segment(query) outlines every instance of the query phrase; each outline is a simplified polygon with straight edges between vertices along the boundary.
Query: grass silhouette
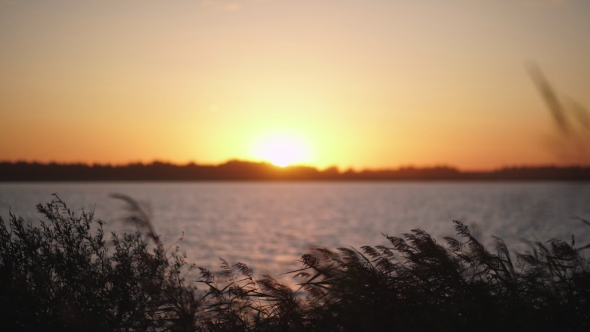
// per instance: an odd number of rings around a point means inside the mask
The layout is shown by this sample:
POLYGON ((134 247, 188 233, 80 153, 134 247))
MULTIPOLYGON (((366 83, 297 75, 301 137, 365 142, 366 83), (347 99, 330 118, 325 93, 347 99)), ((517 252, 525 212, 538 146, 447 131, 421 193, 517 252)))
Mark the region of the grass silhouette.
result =
POLYGON ((243 263, 230 264, 222 259, 221 272, 215 273, 201 267, 197 287, 184 277, 195 266, 188 264, 178 248, 166 249, 155 233, 148 211, 128 196, 116 196, 128 204, 126 220, 139 226, 134 234, 112 234, 107 242, 103 229, 104 222, 95 218, 92 212, 73 213, 56 194, 51 203, 36 206, 45 219, 36 227, 11 214, 7 224, 0 218, 0 326, 7 331, 346 331, 496 331, 500 330, 539 331, 586 331, 590 326, 590 263, 581 253, 590 245, 579 246, 554 239, 544 242, 529 243, 529 252, 512 254, 500 238, 492 253, 472 236, 467 226, 458 221, 453 222, 458 238, 444 238, 443 246, 423 230, 414 230, 400 237, 387 236, 390 246, 342 248, 333 251, 321 248, 305 254, 300 259, 301 269, 288 272, 301 283, 292 289, 269 276, 258 277, 243 263))

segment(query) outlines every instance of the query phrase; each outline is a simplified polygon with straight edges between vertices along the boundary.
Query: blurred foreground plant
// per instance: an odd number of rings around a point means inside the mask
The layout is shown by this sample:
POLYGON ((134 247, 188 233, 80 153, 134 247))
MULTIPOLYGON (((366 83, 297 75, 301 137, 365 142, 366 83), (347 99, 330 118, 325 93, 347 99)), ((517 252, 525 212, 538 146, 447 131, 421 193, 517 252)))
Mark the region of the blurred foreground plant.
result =
POLYGON ((544 243, 531 244, 532 252, 517 255, 514 261, 503 241, 496 238, 496 254, 489 253, 470 233, 467 226, 455 220, 455 229, 464 241, 446 237, 446 249, 422 230, 414 230, 402 238, 386 236, 392 246, 362 247, 362 252, 342 247, 335 252, 320 248, 315 254, 304 255, 302 261, 307 268, 298 272, 308 279, 302 284, 309 294, 309 311, 319 314, 316 318, 330 326, 336 326, 348 331, 362 330, 381 331, 389 330, 393 327, 406 331, 423 330, 497 331, 502 330, 537 331, 570 331, 587 330, 590 326, 590 278, 588 262, 573 245, 554 239, 544 243))
POLYGON ((167 253, 159 241, 152 247, 143 240, 140 233, 119 235, 112 233, 112 247, 104 240, 103 221, 95 220, 92 212, 82 211, 80 215, 75 215, 60 198, 55 195, 54 201, 46 205, 38 204, 37 209, 46 218, 34 227, 11 213, 8 227, 0 217, 0 325, 7 331, 27 330, 34 331, 128 331, 167 330, 192 330, 198 304, 193 287, 186 285, 181 273, 188 266, 178 249, 167 253))
POLYGON ((530 243, 530 251, 513 257, 502 240, 496 239, 495 253, 491 253, 472 236, 467 226, 455 220, 455 228, 461 240, 445 237, 445 246, 439 244, 424 231, 416 229, 402 237, 387 236, 390 246, 362 247, 360 251, 352 248, 340 248, 335 251, 322 248, 301 256, 302 269, 288 272, 302 281, 295 290, 268 276, 258 279, 243 262, 231 265, 222 259, 221 272, 215 273, 200 267, 200 283, 205 286, 199 290, 183 278, 190 268, 178 248, 168 253, 156 235, 147 213, 129 197, 119 195, 129 206, 127 220, 135 223, 149 235, 143 240, 141 233, 112 235, 112 246, 104 240, 103 223, 84 211, 76 217, 56 195, 52 202, 37 209, 47 220, 34 227, 11 214, 9 228, 0 218, 0 326, 11 331, 236 331, 489 331, 508 330, 531 331, 586 331, 590 326, 590 263, 580 253, 590 245, 576 248, 573 240, 569 243, 553 239, 545 243, 530 243))

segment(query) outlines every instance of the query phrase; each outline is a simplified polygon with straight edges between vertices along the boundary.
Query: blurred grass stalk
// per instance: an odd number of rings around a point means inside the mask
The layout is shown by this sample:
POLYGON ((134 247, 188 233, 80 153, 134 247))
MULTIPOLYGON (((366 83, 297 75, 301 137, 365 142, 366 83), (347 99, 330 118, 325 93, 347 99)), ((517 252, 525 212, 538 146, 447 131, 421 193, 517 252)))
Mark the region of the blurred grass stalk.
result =
POLYGON ((534 63, 527 64, 527 72, 540 93, 548 108, 557 129, 557 134, 552 149, 561 161, 567 163, 577 163, 584 166, 590 162, 590 115, 585 107, 568 97, 565 103, 560 100, 556 91, 551 85, 539 67, 534 63))

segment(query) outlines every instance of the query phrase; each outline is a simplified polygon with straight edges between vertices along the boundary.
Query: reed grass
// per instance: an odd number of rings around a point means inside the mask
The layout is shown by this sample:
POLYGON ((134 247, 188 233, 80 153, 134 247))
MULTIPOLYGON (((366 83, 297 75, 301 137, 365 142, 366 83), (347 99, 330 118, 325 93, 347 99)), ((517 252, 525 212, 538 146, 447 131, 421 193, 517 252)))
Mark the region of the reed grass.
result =
POLYGON ((103 229, 104 222, 85 211, 75 215, 57 195, 49 204, 36 206, 44 219, 37 227, 10 213, 8 224, 0 218, 0 326, 7 331, 371 331, 587 331, 590 323, 590 263, 582 254, 590 245, 575 246, 574 238, 568 243, 555 239, 544 242, 529 243, 529 252, 513 254, 499 237, 492 252, 484 247, 460 221, 453 221, 457 238, 446 237, 440 244, 423 230, 416 229, 399 237, 385 235, 390 245, 332 250, 321 248, 305 254, 300 259, 301 269, 287 272, 299 281, 298 287, 290 288, 270 276, 257 277, 246 264, 222 262, 220 273, 199 267, 200 277, 196 285, 184 277, 195 266, 188 264, 178 247, 166 249, 155 232, 148 212, 130 197, 116 196, 128 204, 126 220, 139 226, 134 234, 111 234, 107 242, 103 229))

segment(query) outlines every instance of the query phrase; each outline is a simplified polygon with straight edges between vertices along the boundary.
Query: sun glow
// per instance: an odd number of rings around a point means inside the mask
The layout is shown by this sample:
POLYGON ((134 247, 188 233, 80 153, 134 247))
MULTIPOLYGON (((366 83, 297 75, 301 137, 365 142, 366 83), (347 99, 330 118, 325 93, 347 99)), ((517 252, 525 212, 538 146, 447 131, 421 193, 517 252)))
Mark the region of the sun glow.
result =
POLYGON ((256 158, 271 162, 272 164, 283 167, 296 163, 309 162, 311 159, 311 150, 305 139, 294 133, 279 131, 277 132, 272 132, 261 136, 254 144, 252 155, 256 158))

